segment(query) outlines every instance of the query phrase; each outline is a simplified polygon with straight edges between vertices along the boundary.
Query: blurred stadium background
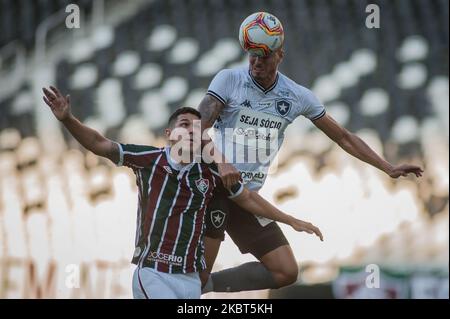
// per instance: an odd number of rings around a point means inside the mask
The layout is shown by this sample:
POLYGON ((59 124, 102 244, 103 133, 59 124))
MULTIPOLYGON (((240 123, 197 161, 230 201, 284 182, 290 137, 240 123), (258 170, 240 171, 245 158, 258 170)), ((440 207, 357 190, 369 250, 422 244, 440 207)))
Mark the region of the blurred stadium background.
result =
MULTIPOLYGON (((325 242, 283 226, 301 268, 298 283, 284 289, 230 294, 206 294, 207 298, 448 298, 449 236, 449 113, 449 51, 448 0, 290 0, 286 1, 216 0, 95 1, 41 0, 0 0, 0 298, 130 298, 133 266, 129 262, 133 250, 137 196, 132 172, 112 165, 83 150, 56 121, 41 99, 41 87, 53 84, 71 95, 73 112, 83 121, 113 139, 125 142, 163 145, 162 130, 171 111, 181 105, 197 107, 212 77, 221 69, 247 64, 246 58, 238 43, 238 28, 244 18, 255 11, 267 11, 276 15, 284 24, 286 55, 280 70, 299 83, 313 90, 339 122, 362 137, 393 163, 410 162, 423 165, 425 173, 422 179, 408 178, 393 181, 376 170, 354 160, 334 145, 306 119, 297 119, 288 131, 285 144, 280 152, 278 166, 260 193, 282 209, 319 226, 325 236, 325 242), (369 29, 365 27, 366 7, 371 2, 380 6, 380 29, 369 29), (80 7, 80 29, 65 28, 66 7, 71 1, 80 7), (364 284, 374 264, 381 270, 380 289, 370 289, 364 284), (79 288, 72 288, 70 278, 77 266, 80 272, 79 288)), ((233 266, 254 258, 241 254, 228 237, 219 254, 215 269, 233 266)))

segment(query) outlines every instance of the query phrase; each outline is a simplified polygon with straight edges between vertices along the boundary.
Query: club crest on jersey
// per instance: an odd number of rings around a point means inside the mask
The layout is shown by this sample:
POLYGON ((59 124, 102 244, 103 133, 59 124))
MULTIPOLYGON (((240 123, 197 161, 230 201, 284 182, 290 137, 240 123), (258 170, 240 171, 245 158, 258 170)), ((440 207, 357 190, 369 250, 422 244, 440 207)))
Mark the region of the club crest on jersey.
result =
POLYGON ((224 224, 225 218, 226 216, 224 212, 220 210, 215 210, 210 213, 211 222, 215 228, 219 228, 224 224))
POLYGON ((197 188, 201 193, 205 194, 209 188, 209 180, 202 178, 195 181, 195 183, 197 188))
POLYGON ((278 100, 276 103, 275 107, 277 112, 282 116, 286 116, 289 112, 291 108, 291 103, 285 100, 278 100))

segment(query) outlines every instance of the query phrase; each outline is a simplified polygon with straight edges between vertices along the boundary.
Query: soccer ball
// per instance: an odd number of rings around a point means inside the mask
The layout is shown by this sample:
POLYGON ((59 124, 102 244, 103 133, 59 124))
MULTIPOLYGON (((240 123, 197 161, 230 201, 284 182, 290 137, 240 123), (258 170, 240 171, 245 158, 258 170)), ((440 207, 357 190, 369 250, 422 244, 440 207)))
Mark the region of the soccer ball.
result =
POLYGON ((257 12, 247 17, 241 24, 239 32, 239 40, 243 49, 253 55, 262 56, 266 56, 280 48, 284 40, 284 31, 281 23, 274 15, 264 12, 257 12))

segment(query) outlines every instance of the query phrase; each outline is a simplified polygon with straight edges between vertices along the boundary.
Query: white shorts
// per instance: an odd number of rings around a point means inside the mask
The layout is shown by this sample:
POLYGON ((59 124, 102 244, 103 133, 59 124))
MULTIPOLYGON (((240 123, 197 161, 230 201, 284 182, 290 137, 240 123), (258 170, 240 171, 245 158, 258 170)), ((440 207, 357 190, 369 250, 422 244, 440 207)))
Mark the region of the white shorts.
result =
POLYGON ((142 268, 136 267, 133 277, 133 282, 132 286, 133 292, 133 297, 136 299, 200 299, 201 295, 201 280, 200 282, 199 272, 183 274, 171 274, 157 271, 151 268, 146 267, 142 268))

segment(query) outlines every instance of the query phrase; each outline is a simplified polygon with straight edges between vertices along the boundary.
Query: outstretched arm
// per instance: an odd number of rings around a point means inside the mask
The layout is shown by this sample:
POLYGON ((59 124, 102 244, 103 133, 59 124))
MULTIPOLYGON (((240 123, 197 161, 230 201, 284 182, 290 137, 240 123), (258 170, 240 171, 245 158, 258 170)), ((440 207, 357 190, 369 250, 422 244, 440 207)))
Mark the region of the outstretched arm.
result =
POLYGON ((231 199, 238 205, 248 211, 256 215, 268 218, 272 220, 280 222, 289 225, 297 231, 304 231, 310 234, 316 234, 323 242, 323 236, 319 228, 308 222, 303 221, 296 218, 290 215, 284 213, 271 204, 263 198, 256 192, 248 190, 244 187, 242 192, 237 196, 231 199))
POLYGON ((115 163, 119 162, 119 149, 117 144, 106 138, 96 131, 81 123, 77 118, 72 115, 70 108, 70 99, 69 95, 64 97, 55 87, 50 86, 50 90, 43 88, 44 95, 43 99, 47 105, 48 105, 55 116, 68 130, 75 139, 84 147, 95 154, 109 159, 115 163))
POLYGON ((406 176, 411 173, 415 174, 417 178, 422 175, 423 171, 419 166, 406 164, 395 166, 386 161, 377 154, 360 138, 356 135, 350 132, 338 124, 333 118, 326 114, 326 115, 315 121, 313 123, 329 137, 348 153, 357 158, 381 170, 393 178, 397 178, 400 176, 406 176))

